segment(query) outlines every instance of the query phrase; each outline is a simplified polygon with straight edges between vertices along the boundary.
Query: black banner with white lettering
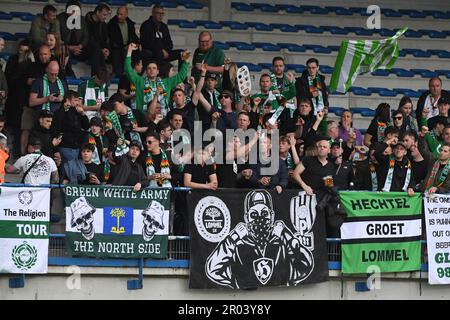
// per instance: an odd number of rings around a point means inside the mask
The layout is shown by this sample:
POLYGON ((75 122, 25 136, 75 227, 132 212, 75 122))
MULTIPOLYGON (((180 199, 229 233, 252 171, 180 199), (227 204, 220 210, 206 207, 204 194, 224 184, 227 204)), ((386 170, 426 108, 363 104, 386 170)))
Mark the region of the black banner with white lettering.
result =
POLYGON ((321 282, 328 280, 327 254, 324 216, 316 214, 316 199, 301 192, 287 189, 280 194, 266 190, 225 189, 216 191, 192 190, 188 195, 188 206, 190 221, 191 252, 190 259, 190 288, 221 288, 244 289, 273 286, 293 286, 321 282))

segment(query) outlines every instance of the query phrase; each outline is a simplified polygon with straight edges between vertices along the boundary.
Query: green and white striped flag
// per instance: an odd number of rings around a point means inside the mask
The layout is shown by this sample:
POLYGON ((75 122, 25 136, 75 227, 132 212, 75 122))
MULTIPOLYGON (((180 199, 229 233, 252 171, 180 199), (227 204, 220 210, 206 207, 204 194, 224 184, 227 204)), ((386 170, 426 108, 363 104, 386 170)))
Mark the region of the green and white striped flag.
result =
POLYGON ((398 57, 399 53, 399 49, 397 40, 401 35, 407 31, 407 28, 403 28, 396 33, 393 37, 382 40, 346 40, 342 41, 341 45, 335 64, 329 87, 331 92, 337 91, 343 93, 347 92, 352 85, 359 74, 363 74, 380 69, 391 69, 398 57))

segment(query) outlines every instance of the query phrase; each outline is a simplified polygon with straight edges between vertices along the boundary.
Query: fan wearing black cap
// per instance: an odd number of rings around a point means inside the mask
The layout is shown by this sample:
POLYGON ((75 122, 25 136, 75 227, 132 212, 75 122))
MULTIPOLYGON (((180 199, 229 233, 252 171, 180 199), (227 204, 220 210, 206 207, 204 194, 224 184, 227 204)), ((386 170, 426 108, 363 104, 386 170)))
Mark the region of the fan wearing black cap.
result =
POLYGON ((449 111, 450 107, 450 101, 448 98, 442 97, 437 101, 437 106, 439 113, 437 116, 432 117, 428 119, 427 123, 429 128, 434 128, 435 126, 435 121, 440 121, 442 117, 446 118, 446 124, 450 123, 449 111))
MULTIPOLYGON (((379 174, 377 174, 378 168, 378 162, 374 155, 378 142, 375 142, 370 145, 367 158, 363 160, 359 161, 354 161, 354 190, 369 190, 374 192, 378 190, 379 180, 379 174), (367 178, 370 177, 370 179, 367 178)), ((359 149, 362 151, 363 149, 359 149)))
POLYGON ((328 161, 328 156, 330 152, 330 144, 326 138, 318 136, 316 139, 315 147, 317 156, 311 157, 307 157, 303 158, 294 171, 292 177, 307 194, 311 195, 317 193, 315 192, 325 190, 325 186, 323 178, 327 176, 333 176, 335 172, 334 165, 328 161))
POLYGON ((427 145, 434 158, 439 158, 439 156, 442 144, 442 137, 445 128, 448 124, 448 119, 444 116, 438 116, 431 118, 433 119, 432 123, 434 127, 428 127, 426 118, 429 111, 426 109, 422 112, 421 127, 420 136, 424 137, 427 145))
POLYGON ((343 143, 338 141, 334 141, 331 145, 331 149, 329 157, 329 161, 334 164, 335 168, 334 181, 336 186, 338 190, 350 190, 350 185, 353 181, 353 171, 352 164, 350 161, 343 159, 343 143))
POLYGON ((415 184, 414 181, 414 177, 412 173, 412 166, 407 156, 407 149, 406 145, 403 141, 399 141, 396 137, 387 137, 383 142, 378 145, 374 154, 378 162, 378 168, 379 180, 378 191, 391 192, 389 191, 404 192, 408 192, 408 196, 413 196, 414 192, 413 188, 415 184), (389 146, 392 151, 388 150, 389 146))
POLYGON ((220 105, 220 109, 213 112, 211 116, 211 128, 215 128, 223 132, 227 129, 231 129, 235 130, 237 127, 238 114, 235 109, 234 101, 232 92, 225 90, 223 90, 219 97, 220 105))
POLYGON ((40 140, 42 144, 41 150, 43 154, 49 157, 52 157, 56 147, 60 145, 62 141, 62 134, 55 137, 52 134, 50 130, 52 124, 53 118, 53 113, 44 110, 39 113, 39 125, 34 128, 30 133, 30 139, 35 138, 40 140))
POLYGON ((117 151, 121 150, 120 147, 126 142, 119 138, 117 142, 118 147, 114 155, 114 159, 117 164, 116 172, 112 180, 112 185, 119 186, 133 186, 133 191, 138 192, 149 185, 149 182, 145 174, 144 169, 140 162, 137 161, 141 153, 142 148, 142 144, 138 141, 134 140, 129 143, 128 147, 129 149, 127 153, 122 155, 118 155, 117 151))

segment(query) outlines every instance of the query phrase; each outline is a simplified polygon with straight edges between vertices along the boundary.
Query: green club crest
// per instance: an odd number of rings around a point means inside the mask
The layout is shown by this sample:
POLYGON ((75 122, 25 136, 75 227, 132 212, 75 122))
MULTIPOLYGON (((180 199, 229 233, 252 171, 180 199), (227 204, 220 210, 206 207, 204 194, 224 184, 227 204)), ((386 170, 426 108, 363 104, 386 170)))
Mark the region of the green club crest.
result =
POLYGON ((31 269, 36 263, 37 259, 37 250, 35 246, 31 245, 24 241, 22 245, 16 245, 12 251, 12 259, 17 268, 24 271, 31 269))

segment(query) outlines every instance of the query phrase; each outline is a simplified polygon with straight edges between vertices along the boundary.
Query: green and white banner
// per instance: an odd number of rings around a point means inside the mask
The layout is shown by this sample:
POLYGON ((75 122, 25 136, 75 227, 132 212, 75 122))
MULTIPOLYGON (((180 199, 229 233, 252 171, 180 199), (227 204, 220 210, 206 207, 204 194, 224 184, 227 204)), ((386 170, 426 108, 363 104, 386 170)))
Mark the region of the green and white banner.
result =
POLYGON ((391 272, 414 271, 420 269, 421 247, 420 241, 421 231, 422 197, 419 193, 411 197, 402 192, 340 192, 341 204, 347 213, 347 217, 341 228, 342 250, 342 272, 347 274, 356 273, 369 273, 374 270, 381 272, 391 272))
POLYGON ((167 253, 169 226, 170 190, 165 188, 145 189, 137 193, 133 192, 131 187, 93 186, 65 186, 66 210, 66 244, 68 253, 75 256, 86 256, 100 258, 167 258, 167 253))
POLYGON ((50 189, 46 188, 22 188, 0 187, 0 273, 27 273, 31 274, 42 273, 47 273, 48 264, 49 227, 50 207, 50 189))
POLYGON ((331 92, 337 91, 343 93, 347 92, 352 85, 359 74, 363 74, 380 69, 391 69, 397 59, 399 54, 398 39, 408 28, 403 28, 396 33, 393 37, 381 40, 346 40, 342 41, 335 64, 331 79, 329 88, 331 92))
POLYGON ((450 200, 450 196, 435 194, 433 196, 424 198, 425 222, 426 226, 427 240, 428 264, 428 272, 429 284, 450 284, 450 200))

